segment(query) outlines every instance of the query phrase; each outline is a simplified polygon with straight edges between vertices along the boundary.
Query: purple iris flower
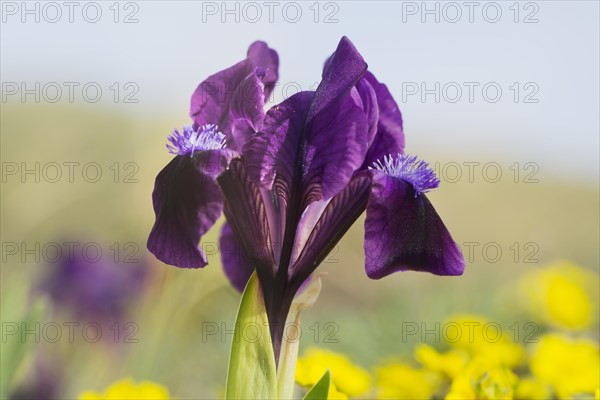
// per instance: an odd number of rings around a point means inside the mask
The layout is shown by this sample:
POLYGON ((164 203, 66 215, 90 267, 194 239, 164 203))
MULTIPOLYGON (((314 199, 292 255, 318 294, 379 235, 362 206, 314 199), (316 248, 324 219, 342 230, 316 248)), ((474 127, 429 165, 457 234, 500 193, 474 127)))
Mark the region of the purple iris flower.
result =
POLYGON ((316 90, 297 93, 263 114, 264 101, 277 79, 278 55, 260 41, 250 47, 247 59, 209 78, 199 86, 192 98, 191 115, 195 124, 181 133, 175 131, 170 138, 169 150, 177 155, 157 176, 153 196, 156 220, 148 241, 148 249, 164 262, 181 267, 196 268, 206 266, 207 260, 199 245, 200 237, 212 226, 223 211, 227 220, 221 235, 220 246, 225 273, 236 288, 242 290, 253 271, 257 273, 263 289, 276 357, 278 353, 286 317, 294 295, 350 227, 365 210, 365 268, 369 278, 378 279, 397 271, 413 270, 442 275, 461 275, 464 269, 462 253, 424 193, 439 186, 439 181, 426 163, 404 154, 404 138, 401 113, 389 90, 367 70, 367 64, 348 38, 343 37, 334 53, 325 63, 321 82, 316 90), (221 92, 214 87, 229 88, 221 92))
POLYGON ((52 301, 59 309, 64 310, 73 315, 82 321, 92 321, 106 325, 125 320, 129 307, 142 295, 151 277, 148 265, 141 262, 118 264, 104 257, 99 260, 86 259, 81 252, 69 252, 66 247, 62 252, 62 256, 60 260, 47 266, 48 270, 37 287, 40 292, 47 294, 52 301))

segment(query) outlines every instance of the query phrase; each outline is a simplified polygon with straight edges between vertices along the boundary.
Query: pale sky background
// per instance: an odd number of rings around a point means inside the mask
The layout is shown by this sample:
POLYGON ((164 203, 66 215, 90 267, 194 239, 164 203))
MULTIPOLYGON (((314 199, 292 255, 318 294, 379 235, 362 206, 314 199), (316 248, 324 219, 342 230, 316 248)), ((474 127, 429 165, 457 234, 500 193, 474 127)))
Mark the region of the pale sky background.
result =
MULTIPOLYGON (((440 7, 440 23, 434 22, 435 15, 421 15, 422 2, 371 1, 321 2, 274 3, 273 22, 269 22, 269 9, 265 2, 237 3, 240 22, 236 22, 234 14, 223 15, 223 2, 159 1, 120 2, 119 21, 132 12, 138 23, 114 23, 114 1, 97 2, 103 13, 98 23, 85 22, 82 14, 87 2, 78 2, 70 24, 67 5, 58 1, 62 16, 56 23, 47 22, 56 17, 56 10, 39 2, 40 23, 34 21, 35 15, 22 15, 20 2, 2 2, 1 57, 1 78, 3 82, 42 82, 98 82, 105 92, 97 107, 110 106, 142 118, 157 117, 173 118, 173 127, 186 123, 190 95, 198 83, 207 76, 244 58, 247 46, 254 40, 264 40, 279 52, 281 86, 295 82, 306 90, 319 80, 322 62, 335 48, 341 36, 346 35, 353 41, 379 79, 387 84, 399 103, 405 119, 408 153, 440 156, 460 162, 475 160, 495 160, 509 166, 512 162, 537 162, 540 167, 539 177, 551 176, 599 185, 599 1, 581 1, 491 2, 477 2, 469 23, 469 9, 462 3, 427 2, 429 8, 440 7), (443 98, 438 104, 430 94, 423 103, 418 95, 402 93, 412 82, 434 88, 435 83, 457 82, 463 89, 462 99, 453 104, 443 98), (110 104, 112 82, 135 82, 139 87, 138 104, 110 104), (482 86, 489 82, 499 85, 503 94, 497 103, 486 102, 482 94, 482 86), (468 88, 462 82, 477 82, 473 104, 468 101, 468 88), (537 103, 523 103, 523 97, 537 89, 537 103), (515 82, 519 82, 521 99, 516 104, 513 99, 515 82), (297 23, 291 23, 297 7, 303 12, 297 23), (486 21, 495 19, 497 7, 503 13, 496 24, 486 21), (462 14, 457 23, 448 22, 456 17, 457 3, 462 14), (258 22, 252 24, 257 8, 263 14, 258 22), (335 23, 324 23, 325 16, 331 13, 335 23), (202 11, 216 9, 216 15, 209 15, 202 11), (315 8, 319 9, 318 22, 314 22, 315 8), (524 24, 525 19, 538 21, 524 24)), ((94 18, 95 8, 87 5, 87 17, 94 18)), ((275 100, 283 100, 283 90, 275 91, 275 100)), ((236 2, 228 2, 227 7, 235 10, 236 2)), ((35 1, 27 5, 34 10, 35 1)))

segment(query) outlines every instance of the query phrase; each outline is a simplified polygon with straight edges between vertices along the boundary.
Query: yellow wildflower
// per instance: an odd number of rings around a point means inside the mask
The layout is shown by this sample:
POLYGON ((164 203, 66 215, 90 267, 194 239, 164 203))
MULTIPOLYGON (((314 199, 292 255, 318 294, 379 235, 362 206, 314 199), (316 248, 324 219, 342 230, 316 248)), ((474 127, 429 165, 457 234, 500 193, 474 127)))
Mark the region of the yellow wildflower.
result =
POLYGON ((79 395, 79 400, 162 400, 166 400, 170 399, 169 392, 164 386, 148 381, 143 381, 136 384, 132 379, 124 379, 114 383, 107 388, 104 393, 99 393, 91 391, 87 391, 79 395))
POLYGON ((453 379, 450 389, 445 398, 447 400, 466 400, 470 399, 485 400, 508 400, 513 399, 514 393, 514 389, 518 381, 517 376, 508 368, 500 366, 493 362, 491 363, 484 357, 479 356, 471 360, 465 369, 453 379))
POLYGON ((549 334, 542 337, 534 349, 530 362, 530 368, 534 376, 543 382, 553 386, 559 398, 570 398, 576 395, 595 392, 600 385, 600 352, 597 344, 591 340, 583 339, 574 339, 558 334, 549 334))
POLYGON ((548 399, 552 397, 551 391, 548 385, 535 378, 531 377, 527 377, 521 379, 518 384, 515 393, 515 398, 522 400, 535 400, 548 399))
POLYGON ((439 374, 423 369, 417 369, 402 363, 390 363, 376 369, 377 381, 377 399, 409 399, 414 400, 431 398, 433 394, 440 390, 442 381, 439 374))
POLYGON ((444 339, 452 346, 457 349, 461 349, 468 352, 472 357, 479 356, 486 358, 488 362, 501 366, 514 367, 520 364, 525 358, 525 351, 519 344, 514 342, 510 336, 505 333, 500 325, 485 318, 477 315, 460 315, 449 319, 444 326, 444 339))
POLYGON ((333 383, 330 383, 330 386, 328 392, 328 400, 349 400, 348 396, 343 393, 339 392, 336 387, 333 383))
POLYGON ((531 313, 542 321, 554 327, 575 330, 580 330, 590 327, 597 320, 598 304, 598 286, 593 283, 598 281, 598 275, 591 271, 567 261, 560 261, 540 270, 531 272, 522 278, 520 286, 521 298, 525 306, 531 313))
POLYGON ((449 377, 453 377, 463 370, 467 363, 469 358, 467 353, 458 349, 452 349, 444 353, 439 352, 431 346, 424 344, 420 344, 415 349, 415 359, 425 367, 430 370, 441 373, 449 377))
POLYGON ((331 372, 331 380, 333 388, 346 395, 353 396, 361 395, 367 392, 370 387, 370 377, 367 371, 355 365, 344 355, 327 350, 313 347, 308 349, 303 356, 298 359, 295 378, 297 383, 305 387, 311 387, 318 382, 328 368, 331 372))

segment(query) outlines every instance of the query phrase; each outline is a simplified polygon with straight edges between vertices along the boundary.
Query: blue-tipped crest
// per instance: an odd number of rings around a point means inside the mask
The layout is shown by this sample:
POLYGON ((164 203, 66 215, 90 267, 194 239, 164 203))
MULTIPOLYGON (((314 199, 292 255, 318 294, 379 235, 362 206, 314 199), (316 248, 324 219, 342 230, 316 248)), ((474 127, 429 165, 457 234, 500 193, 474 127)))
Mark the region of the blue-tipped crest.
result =
POLYGON ((217 125, 211 124, 207 124, 194 130, 193 126, 184 126, 182 134, 176 128, 168 138, 170 143, 166 145, 168 150, 171 154, 182 155, 188 155, 193 156, 194 151, 198 150, 202 151, 207 150, 216 150, 226 148, 225 135, 218 131, 217 125))
POLYGON ((412 156, 400 154, 395 158, 391 155, 384 156, 383 160, 378 160, 368 169, 375 169, 397 178, 401 179, 411 184, 415 190, 417 196, 439 187, 440 181, 433 170, 429 168, 429 164, 422 160, 417 160, 417 156, 412 156))

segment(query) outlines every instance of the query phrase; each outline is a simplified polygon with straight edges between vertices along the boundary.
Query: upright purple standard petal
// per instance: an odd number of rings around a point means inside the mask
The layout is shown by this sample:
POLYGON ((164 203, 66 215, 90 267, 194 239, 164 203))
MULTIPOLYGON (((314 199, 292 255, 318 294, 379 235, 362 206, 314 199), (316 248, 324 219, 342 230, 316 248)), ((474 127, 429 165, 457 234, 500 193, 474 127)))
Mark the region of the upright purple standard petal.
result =
POLYGON ((217 124, 227 137, 229 148, 239 150, 243 145, 246 138, 240 135, 240 117, 246 118, 252 123, 256 123, 256 111, 263 113, 262 106, 270 94, 278 78, 278 54, 263 42, 257 41, 249 47, 246 59, 232 66, 209 77, 198 86, 191 98, 190 115, 196 126, 211 123, 217 124), (236 104, 237 111, 231 114, 230 109, 235 96, 237 97, 236 104), (249 115, 240 115, 240 111, 249 111, 249 115), (237 127, 238 134, 234 136, 233 127, 237 127), (239 102, 248 103, 243 105, 239 102))
POLYGON ((303 130, 307 112, 314 93, 306 91, 295 94, 280 104, 271 108, 267 113, 263 125, 263 129, 250 139, 243 150, 245 166, 249 176, 255 182, 268 189, 272 188, 287 201, 290 195, 297 159, 301 157, 298 153, 301 143, 303 130))
POLYGON ((349 39, 344 36, 340 41, 336 50, 323 72, 323 78, 316 91, 309 109, 306 122, 303 173, 304 196, 303 207, 313 201, 330 198, 342 189, 350 180, 353 174, 362 164, 367 150, 368 130, 367 118, 358 92, 350 93, 367 69, 367 64, 349 39))
POLYGON ((371 170, 372 184, 367 206, 367 214, 365 222, 365 264, 367 275, 373 279, 378 279, 398 271, 412 270, 429 272, 438 275, 461 275, 464 269, 464 260, 460 250, 432 205, 424 194, 428 190, 436 187, 439 182, 423 162, 417 163, 415 158, 400 156, 396 158, 389 157, 379 165, 380 169, 371 170))
POLYGON ((354 86, 366 71, 367 65, 352 43, 344 36, 324 72, 322 81, 315 92, 300 92, 268 111, 262 130, 250 139, 243 151, 249 168, 254 168, 256 180, 269 189, 274 186, 278 194, 288 199, 292 190, 303 194, 296 211, 298 215, 310 202, 330 198, 342 189, 350 180, 353 174, 363 163, 367 148, 368 136, 368 126, 363 103, 354 86))
POLYGON ((186 268, 201 268, 207 264, 207 259, 199 246, 200 237, 216 222, 223 210, 223 200, 221 192, 215 180, 217 175, 227 167, 231 154, 227 149, 214 149, 195 152, 193 155, 178 155, 157 175, 152 197, 156 220, 148 238, 147 247, 158 259, 168 264, 186 268))
POLYGON ((242 293, 254 270, 248 258, 245 250, 239 239, 235 235, 229 223, 224 223, 219 241, 219 245, 223 267, 225 274, 234 288, 235 288, 242 293))
POLYGON ((247 55, 249 62, 254 68, 258 68, 261 76, 261 79, 265 86, 264 99, 268 99, 274 88, 279 76, 278 73, 279 60, 277 52, 269 47, 264 41, 256 41, 249 47, 247 55))
POLYGON ((235 144, 239 147, 243 146, 250 137, 262 127, 262 123, 265 115, 264 108, 264 100, 263 95, 265 86, 260 77, 255 74, 251 74, 241 82, 232 97, 228 114, 226 129, 230 131, 230 136, 235 144))
POLYGON ((354 173, 362 164, 367 150, 367 138, 368 130, 367 121, 362 106, 358 104, 353 96, 347 95, 336 104, 321 110, 319 114, 314 116, 307 128, 308 133, 303 168, 303 208, 314 201, 331 198, 348 184, 354 173))
POLYGON ((363 169, 372 164, 372 163, 388 154, 404 153, 404 149, 405 141, 404 136, 402 115, 396 102, 385 84, 380 83, 373 74, 367 71, 362 80, 368 82, 375 92, 379 111, 378 116, 377 131, 371 142, 363 165, 363 169))
MULTIPOLYGON (((380 110, 377 100, 378 100, 376 93, 373 87, 366 78, 362 77, 356 85, 357 93, 359 94, 368 125, 368 129, 367 142, 370 147, 378 130, 378 126, 380 110)), ((369 74, 368 70, 365 74, 369 74)))

